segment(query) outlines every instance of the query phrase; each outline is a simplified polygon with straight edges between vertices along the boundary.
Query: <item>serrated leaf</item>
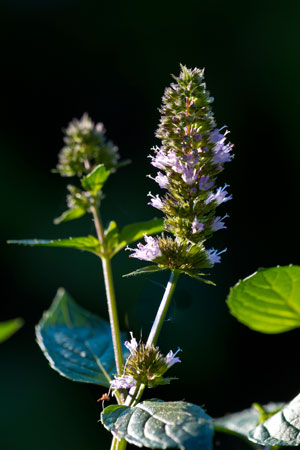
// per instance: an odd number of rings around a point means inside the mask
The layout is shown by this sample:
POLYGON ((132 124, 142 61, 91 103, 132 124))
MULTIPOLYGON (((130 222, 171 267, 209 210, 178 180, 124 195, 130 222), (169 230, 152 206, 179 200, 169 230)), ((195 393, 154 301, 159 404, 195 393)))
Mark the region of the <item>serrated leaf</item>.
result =
POLYGON ((9 320, 0 322, 0 343, 4 342, 6 340, 12 336, 14 334, 22 327, 24 323, 23 319, 19 318, 9 320))
POLYGON ((158 448, 156 449, 175 448, 189 450, 212 450, 213 424, 212 419, 198 406, 193 404, 180 401, 176 402, 165 402, 155 399, 142 402, 133 407, 113 405, 105 408, 101 415, 102 424, 119 439, 123 438, 130 443, 140 447, 158 448))
POLYGON ((134 271, 127 274, 123 275, 123 277, 127 277, 134 276, 146 273, 150 273, 162 271, 167 270, 168 269, 162 268, 158 267, 160 266, 154 265, 150 265, 152 266, 148 266, 140 268, 134 271))
POLYGON ((113 254, 115 254, 127 245, 133 242, 142 238, 145 234, 150 235, 158 233, 163 230, 163 219, 155 218, 149 221, 140 222, 128 225, 123 228, 120 233, 119 238, 119 244, 115 249, 113 254))
MULTIPOLYGON (((57 371, 62 375, 74 381, 98 384, 109 388, 109 378, 116 372, 112 342, 111 332, 109 323, 77 305, 70 295, 66 293, 64 289, 59 289, 55 298, 49 310, 44 313, 42 318, 36 328, 37 341, 49 362, 51 367, 57 371)), ((125 340, 124 334, 121 338, 125 340)))
POLYGON ((94 193, 96 193, 100 190, 101 190, 108 177, 110 173, 105 167, 103 164, 99 164, 99 165, 95 167, 95 169, 86 176, 81 179, 81 183, 83 188, 87 191, 94 193))
POLYGON ((253 329, 265 333, 279 333, 287 331, 300 326, 300 266, 294 266, 290 265, 265 269, 261 269, 249 277, 240 281, 231 289, 227 300, 231 313, 240 321, 244 324, 253 329))
MULTIPOLYGON (((214 420, 215 427, 215 431, 228 432, 240 435, 241 437, 248 438, 248 433, 256 427, 259 422, 260 418, 260 414, 257 408, 253 406, 252 407, 242 411, 230 414, 228 414, 225 416, 214 420)), ((283 407, 285 405, 282 403, 270 403, 263 406, 264 410, 270 413, 283 407)))
POLYGON ((300 443, 300 394, 296 397, 282 409, 277 413, 254 429, 249 434, 249 439, 260 445, 267 446, 298 446, 300 443))
POLYGON ((60 223, 69 221, 77 219, 81 217, 86 214, 86 210, 82 208, 78 207, 76 208, 75 208, 67 210, 61 214, 58 218, 54 219, 54 224, 60 224, 60 223))
POLYGON ((71 248, 90 252, 99 255, 101 250, 101 246, 98 240, 94 236, 90 235, 91 236, 74 238, 70 237, 69 239, 47 240, 39 239, 15 240, 11 240, 7 242, 10 244, 15 244, 33 246, 56 247, 60 247, 71 248))

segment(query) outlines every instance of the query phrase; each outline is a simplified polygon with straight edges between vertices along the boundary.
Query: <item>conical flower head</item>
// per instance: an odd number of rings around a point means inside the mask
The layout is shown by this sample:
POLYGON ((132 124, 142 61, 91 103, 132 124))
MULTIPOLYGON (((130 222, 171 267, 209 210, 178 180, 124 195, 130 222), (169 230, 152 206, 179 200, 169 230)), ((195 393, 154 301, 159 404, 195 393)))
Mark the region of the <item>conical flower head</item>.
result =
MULTIPOLYGON (((163 190, 163 195, 149 193, 150 200, 148 204, 161 211, 165 214, 164 225, 166 231, 172 234, 174 238, 155 237, 160 250, 153 259, 160 267, 178 271, 178 263, 181 259, 180 255, 185 253, 191 273, 197 274, 201 269, 209 267, 220 261, 220 252, 213 249, 207 250, 204 243, 216 231, 226 227, 222 217, 216 215, 216 208, 231 199, 226 185, 219 187, 215 183, 218 175, 223 169, 224 164, 232 159, 232 144, 226 141, 227 131, 216 126, 211 106, 213 100, 206 88, 203 71, 196 68, 191 70, 181 65, 181 73, 170 86, 165 90, 160 111, 162 115, 156 135, 162 142, 161 147, 153 147, 153 153, 150 157, 152 166, 158 169, 157 175, 153 178, 163 190), (178 253, 178 258, 174 257, 174 251, 178 253), (173 255, 170 261, 170 251, 173 255), (174 265, 171 261, 177 261, 174 265)), ((138 257, 137 253, 131 256, 138 257)))
POLYGON ((65 145, 62 149, 59 155, 59 162, 57 166, 57 171, 63 176, 77 176, 79 177, 92 171, 97 165, 102 164, 111 172, 115 171, 118 164, 119 157, 118 148, 110 141, 106 139, 104 125, 101 123, 94 124, 90 117, 85 113, 80 120, 76 119, 72 120, 64 131, 65 136, 64 139, 65 145))
POLYGON ((131 341, 126 341, 125 345, 130 352, 125 364, 123 376, 116 376, 114 380, 113 379, 110 386, 114 389, 124 388, 127 389, 138 384, 143 384, 150 388, 160 385, 167 384, 174 378, 164 378, 163 376, 168 369, 176 363, 181 361, 176 355, 180 349, 179 349, 174 354, 171 350, 165 357, 161 354, 158 347, 152 346, 147 346, 142 342, 137 342, 131 332, 131 341))

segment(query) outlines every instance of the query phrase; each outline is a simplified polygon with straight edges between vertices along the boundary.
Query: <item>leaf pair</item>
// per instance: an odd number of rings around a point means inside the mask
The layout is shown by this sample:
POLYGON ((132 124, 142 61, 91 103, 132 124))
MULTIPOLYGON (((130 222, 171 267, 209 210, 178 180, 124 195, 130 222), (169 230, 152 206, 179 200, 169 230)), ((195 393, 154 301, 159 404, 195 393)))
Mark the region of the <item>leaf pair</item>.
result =
MULTIPOLYGON (((104 185, 110 174, 110 170, 109 172, 102 163, 93 169, 88 175, 83 177, 80 181, 83 189, 92 197, 96 198, 97 194, 101 191, 104 185)), ((88 206, 80 204, 73 207, 64 212, 57 218, 54 221, 55 224, 59 224, 65 222, 77 219, 81 217, 86 214, 88 210, 88 206)))
MULTIPOLYGON (((141 222, 125 226, 120 232, 119 232, 116 222, 112 221, 105 232, 106 247, 108 256, 111 258, 127 245, 143 237, 144 234, 152 234, 159 233, 163 228, 163 219, 154 219, 149 221, 141 222)), ((66 239, 48 240, 40 239, 12 240, 7 243, 33 246, 54 247, 60 247, 71 248, 79 250, 91 252, 99 256, 103 255, 103 248, 97 238, 91 235, 86 237, 79 237, 66 239)))

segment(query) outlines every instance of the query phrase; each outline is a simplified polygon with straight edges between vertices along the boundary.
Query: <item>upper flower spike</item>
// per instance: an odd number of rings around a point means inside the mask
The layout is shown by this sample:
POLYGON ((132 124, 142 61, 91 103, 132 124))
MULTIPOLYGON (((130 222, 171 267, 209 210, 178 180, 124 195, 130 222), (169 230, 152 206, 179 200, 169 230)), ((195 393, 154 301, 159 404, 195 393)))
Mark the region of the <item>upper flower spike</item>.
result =
POLYGON ((104 125, 101 123, 94 124, 86 112, 79 121, 77 118, 72 120, 64 131, 65 136, 64 139, 65 145, 61 150, 59 154, 59 162, 57 166, 57 171, 63 176, 77 176, 81 177, 84 174, 88 173, 95 167, 100 164, 104 164, 105 168, 112 172, 116 170, 120 156, 117 147, 110 141, 106 139, 104 125))
MULTIPOLYGON (((151 260, 157 263, 163 268, 169 268, 173 270, 189 271, 189 274, 198 273, 201 269, 211 267, 216 263, 220 262, 220 252, 205 249, 204 243, 216 231, 226 227, 220 216, 216 216, 216 208, 232 198, 226 189, 228 185, 217 187, 216 180, 219 173, 223 170, 224 164, 232 159, 232 144, 227 141, 228 131, 224 128, 217 128, 211 106, 213 100, 206 88, 204 80, 204 71, 196 68, 191 70, 182 65, 179 77, 174 77, 175 81, 166 89, 162 100, 161 117, 156 135, 162 142, 161 146, 152 148, 154 155, 150 155, 151 165, 159 170, 153 178, 164 191, 161 195, 150 195, 151 199, 148 204, 163 211, 165 215, 164 223, 166 231, 172 233, 175 239, 160 237, 153 238, 157 251, 151 254, 151 260)), ((132 256, 149 261, 149 239, 146 245, 138 244, 138 248, 132 256)))

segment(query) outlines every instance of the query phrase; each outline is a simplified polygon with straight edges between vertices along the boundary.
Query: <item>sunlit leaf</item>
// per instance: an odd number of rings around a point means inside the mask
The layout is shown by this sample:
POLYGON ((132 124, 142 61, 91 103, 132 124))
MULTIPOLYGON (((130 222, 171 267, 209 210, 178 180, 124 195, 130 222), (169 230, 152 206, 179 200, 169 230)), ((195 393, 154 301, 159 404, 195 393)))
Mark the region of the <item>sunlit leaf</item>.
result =
POLYGON ((280 266, 268 269, 261 269, 249 277, 238 282, 230 291, 228 298, 228 305, 232 314, 240 321, 244 324, 253 329, 265 333, 278 333, 290 330, 294 328, 300 327, 300 266, 280 266))
POLYGON ((84 176, 81 180, 82 187, 87 191, 89 191, 93 193, 97 193, 98 191, 102 189, 103 186, 110 174, 110 173, 105 167, 102 163, 94 168, 93 171, 86 176, 84 176))
POLYGON ((86 214, 86 210, 82 208, 78 207, 76 208, 75 208, 67 210, 61 214, 62 215, 55 219, 54 220, 54 224, 60 224, 60 223, 69 221, 77 219, 81 217, 86 214))

